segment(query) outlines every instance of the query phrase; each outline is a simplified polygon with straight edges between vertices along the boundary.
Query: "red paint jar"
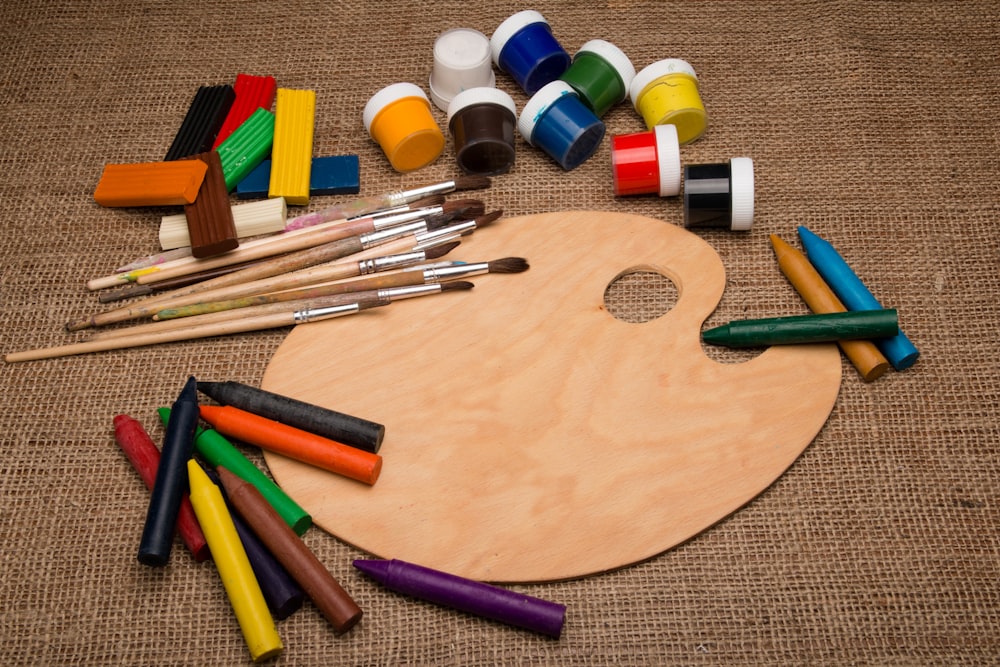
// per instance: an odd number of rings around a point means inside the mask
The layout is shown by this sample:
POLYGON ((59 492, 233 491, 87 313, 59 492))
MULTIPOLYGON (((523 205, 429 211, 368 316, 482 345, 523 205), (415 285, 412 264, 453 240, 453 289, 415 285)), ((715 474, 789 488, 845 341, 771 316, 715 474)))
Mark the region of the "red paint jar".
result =
POLYGON ((656 194, 662 197, 679 195, 681 183, 681 172, 678 135, 674 125, 657 125, 650 131, 612 137, 611 152, 613 183, 613 192, 617 196, 656 194))

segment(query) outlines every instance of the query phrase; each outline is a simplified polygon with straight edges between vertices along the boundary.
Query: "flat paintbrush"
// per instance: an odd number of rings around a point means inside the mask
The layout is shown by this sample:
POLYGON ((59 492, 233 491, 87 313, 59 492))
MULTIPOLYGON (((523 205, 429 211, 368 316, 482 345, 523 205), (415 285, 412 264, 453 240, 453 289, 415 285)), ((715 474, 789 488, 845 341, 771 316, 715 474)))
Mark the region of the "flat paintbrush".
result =
MULTIPOLYGON (((266 279, 212 291, 210 299, 195 301, 190 304, 161 309, 153 315, 153 320, 167 320, 276 301, 303 298, 314 286, 355 277, 396 270, 417 265, 443 257, 458 246, 460 242, 452 242, 434 248, 384 256, 355 262, 331 263, 266 279)), ((326 295, 321 292, 314 292, 313 296, 326 295)), ((200 292, 191 298, 203 296, 200 292)))
POLYGON ((322 289, 303 292, 304 298, 286 300, 282 298, 273 300, 269 297, 282 296, 289 293, 254 297, 260 300, 241 308, 218 311, 189 317, 150 322, 124 328, 111 328, 95 331, 87 340, 101 340, 145 333, 159 332, 180 329, 207 324, 211 324, 244 318, 248 315, 257 315, 276 312, 283 312, 299 303, 304 303, 319 306, 344 305, 367 299, 380 298, 392 301, 436 294, 451 291, 470 290, 475 285, 467 281, 444 282, 412 286, 338 294, 324 295, 322 289))
POLYGON ((55 358, 97 352, 144 346, 277 328, 353 314, 369 308, 387 305, 388 301, 379 299, 326 308, 296 310, 260 315, 217 323, 158 332, 86 341, 67 345, 6 354, 5 361, 10 363, 55 358))
POLYGON ((210 293, 214 290, 279 275, 347 256, 388 241, 394 237, 415 233, 426 229, 426 223, 418 221, 408 224, 391 227, 382 231, 341 239, 281 256, 265 262, 193 285, 169 292, 152 296, 131 305, 84 317, 67 323, 66 330, 73 331, 151 316, 160 310, 205 300, 199 295, 210 293))
POLYGON ((359 199, 300 216, 287 221, 285 229, 289 231, 309 227, 339 218, 349 218, 368 214, 376 210, 397 207, 430 195, 443 194, 458 191, 483 189, 490 186, 490 178, 481 176, 463 176, 456 179, 418 188, 359 199))

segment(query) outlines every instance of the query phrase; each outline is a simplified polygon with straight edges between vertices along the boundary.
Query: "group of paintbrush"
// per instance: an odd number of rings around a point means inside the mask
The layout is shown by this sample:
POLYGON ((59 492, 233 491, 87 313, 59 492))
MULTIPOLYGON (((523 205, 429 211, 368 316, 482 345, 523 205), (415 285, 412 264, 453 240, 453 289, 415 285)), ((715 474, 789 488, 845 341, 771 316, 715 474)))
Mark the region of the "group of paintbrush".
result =
POLYGON ((488 273, 516 273, 528 269, 523 258, 504 258, 483 262, 439 261, 459 245, 462 237, 498 220, 501 211, 486 213, 482 202, 471 200, 444 201, 442 192, 487 187, 490 179, 470 177, 409 191, 365 199, 291 219, 283 232, 246 241, 235 251, 209 258, 180 257, 88 283, 91 290, 127 282, 152 286, 153 292, 123 305, 67 322, 66 330, 77 331, 142 319, 153 321, 124 328, 108 328, 81 342, 5 355, 8 362, 49 358, 268 329, 355 313, 405 298, 472 288, 463 278, 488 273), (341 218, 346 211, 365 211, 363 217, 341 218), (155 286, 170 281, 172 289, 157 290, 155 286))

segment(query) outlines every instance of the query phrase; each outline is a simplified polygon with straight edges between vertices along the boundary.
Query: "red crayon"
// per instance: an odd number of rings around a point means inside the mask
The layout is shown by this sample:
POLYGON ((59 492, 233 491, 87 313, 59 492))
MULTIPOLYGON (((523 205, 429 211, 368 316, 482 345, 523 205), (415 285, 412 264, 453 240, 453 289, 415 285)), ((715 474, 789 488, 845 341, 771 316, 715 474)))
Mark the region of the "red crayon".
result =
MULTIPOLYGON (((152 489, 155 480, 160 458, 160 453, 141 423, 124 413, 114 416, 115 439, 148 488, 152 489)), ((182 540, 197 562, 208 560, 210 554, 207 542, 202 532, 189 499, 186 493, 182 499, 177 521, 177 528, 182 540)))
POLYGON ((230 406, 209 406, 201 405, 200 416, 223 434, 272 452, 327 470, 370 485, 375 483, 381 471, 382 459, 379 455, 355 448, 333 440, 230 406))

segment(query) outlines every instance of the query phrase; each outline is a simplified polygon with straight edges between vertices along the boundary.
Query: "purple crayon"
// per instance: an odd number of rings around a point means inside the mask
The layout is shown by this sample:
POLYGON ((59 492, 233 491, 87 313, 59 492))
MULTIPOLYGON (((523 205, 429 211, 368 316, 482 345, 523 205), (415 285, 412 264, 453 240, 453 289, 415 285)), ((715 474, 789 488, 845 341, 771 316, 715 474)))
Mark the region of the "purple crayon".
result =
POLYGON ((355 567, 391 590, 423 600, 558 638, 561 633, 566 611, 565 605, 544 600, 396 559, 388 560, 362 560, 352 562, 355 567))

